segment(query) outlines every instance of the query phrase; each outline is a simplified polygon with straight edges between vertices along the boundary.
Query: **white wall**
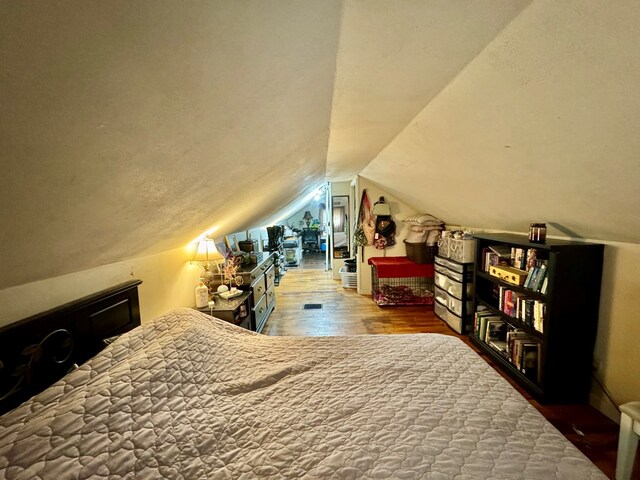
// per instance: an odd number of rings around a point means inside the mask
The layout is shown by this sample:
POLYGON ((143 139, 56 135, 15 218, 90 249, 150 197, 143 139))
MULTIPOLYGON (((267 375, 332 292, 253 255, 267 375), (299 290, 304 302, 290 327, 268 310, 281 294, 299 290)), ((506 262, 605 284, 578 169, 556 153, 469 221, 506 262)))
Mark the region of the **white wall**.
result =
POLYGON ((5 325, 132 279, 139 279, 144 282, 138 287, 140 300, 141 318, 145 322, 176 307, 189 307, 194 305, 194 290, 202 270, 201 266, 187 262, 190 256, 187 249, 181 248, 150 256, 133 259, 79 272, 0 290, 0 326, 5 325))
POLYGON ((424 211, 417 212, 416 209, 402 202, 396 197, 386 192, 380 185, 362 177, 358 177, 356 198, 359 205, 363 189, 367 189, 368 196, 372 207, 374 203, 378 200, 380 196, 384 196, 385 202, 390 206, 392 217, 396 224, 396 234, 395 236, 396 244, 383 250, 379 250, 372 246, 358 247, 358 293, 369 295, 371 294, 371 268, 367 263, 369 258, 377 257, 406 256, 406 249, 403 241, 407 236, 408 231, 407 226, 402 220, 415 213, 431 213, 428 208, 424 211), (364 247, 364 257, 361 255, 364 247))
MULTIPOLYGON (((640 275, 640 245, 627 243, 605 242, 605 253, 600 304, 600 312, 596 345, 594 355, 596 373, 614 399, 619 404, 640 399, 640 275)), ((595 385, 589 402, 614 419, 618 420, 618 414, 601 390, 595 385)))

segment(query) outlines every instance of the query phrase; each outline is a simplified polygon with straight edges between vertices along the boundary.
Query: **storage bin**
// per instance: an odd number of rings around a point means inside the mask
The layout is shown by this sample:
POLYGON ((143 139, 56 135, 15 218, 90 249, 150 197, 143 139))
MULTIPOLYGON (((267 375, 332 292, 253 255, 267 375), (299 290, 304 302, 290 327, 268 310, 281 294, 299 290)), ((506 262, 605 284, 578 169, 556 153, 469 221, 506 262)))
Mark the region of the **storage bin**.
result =
POLYGON ((465 330, 463 333, 463 325, 462 318, 449 311, 445 306, 438 302, 436 302, 434 306, 434 310, 437 316, 443 320, 452 328, 457 332, 461 334, 467 333, 465 330))
POLYGON ((436 302, 437 302, 446 307, 448 304, 448 298, 447 292, 437 287, 435 287, 434 290, 434 295, 436 302))
POLYGON ((449 258, 458 262, 465 263, 472 263, 475 261, 476 247, 476 239, 462 239, 448 238, 449 258))
POLYGON ((348 267, 340 267, 339 272, 341 277, 342 287, 345 288, 357 288, 357 272, 348 272, 348 267))
POLYGON ((441 237, 438 241, 438 254, 443 257, 449 257, 449 241, 450 237, 441 237))
MULTIPOLYGON (((464 307, 464 302, 456 298, 451 295, 448 295, 448 301, 447 306, 449 311, 453 313, 457 316, 462 316, 464 307)), ((472 301, 466 301, 466 312, 471 312, 473 306, 472 301)))
POLYGON ((425 242, 418 243, 414 243, 408 242, 404 240, 407 258, 415 263, 424 264, 429 264, 434 262, 434 255, 437 254, 438 248, 437 246, 428 246, 425 242))
POLYGON ((440 272, 436 269, 434 277, 434 281, 436 286, 446 291, 449 285, 449 280, 444 274, 440 272))
MULTIPOLYGON (((443 266, 443 261, 440 257, 436 257, 435 270, 435 284, 440 288, 444 290, 451 295, 459 299, 471 296, 473 291, 471 280, 471 272, 466 273, 466 277, 467 281, 465 283, 465 274, 450 269, 443 266)), ((454 265, 452 262, 444 261, 448 264, 454 265)), ((458 264, 458 266, 463 267, 463 266, 458 264)))
POLYGON ((465 266, 455 262, 450 261, 440 256, 436 256, 434 260, 436 267, 439 265, 446 268, 448 270, 460 273, 464 273, 465 269, 465 266))

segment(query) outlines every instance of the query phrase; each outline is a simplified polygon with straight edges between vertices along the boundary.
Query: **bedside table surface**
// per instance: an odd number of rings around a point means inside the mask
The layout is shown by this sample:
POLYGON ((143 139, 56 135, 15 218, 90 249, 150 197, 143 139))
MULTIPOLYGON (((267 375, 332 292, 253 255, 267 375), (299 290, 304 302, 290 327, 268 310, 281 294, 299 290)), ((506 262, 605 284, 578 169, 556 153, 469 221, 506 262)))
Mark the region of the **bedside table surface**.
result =
POLYGON ((214 302, 214 306, 212 310, 209 306, 195 309, 205 313, 210 313, 210 312, 235 310, 239 306, 251 295, 251 291, 243 291, 243 293, 236 297, 229 299, 225 299, 216 294, 211 295, 214 302))

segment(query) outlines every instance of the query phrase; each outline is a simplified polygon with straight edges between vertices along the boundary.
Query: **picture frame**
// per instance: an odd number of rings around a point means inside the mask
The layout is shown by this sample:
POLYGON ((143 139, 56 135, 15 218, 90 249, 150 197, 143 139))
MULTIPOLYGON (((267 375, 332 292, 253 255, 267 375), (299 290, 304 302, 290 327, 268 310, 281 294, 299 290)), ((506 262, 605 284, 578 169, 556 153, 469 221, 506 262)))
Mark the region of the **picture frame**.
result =
POLYGON ((239 248, 236 236, 234 235, 229 235, 225 236, 225 242, 226 248, 228 253, 235 254, 239 252, 239 248))

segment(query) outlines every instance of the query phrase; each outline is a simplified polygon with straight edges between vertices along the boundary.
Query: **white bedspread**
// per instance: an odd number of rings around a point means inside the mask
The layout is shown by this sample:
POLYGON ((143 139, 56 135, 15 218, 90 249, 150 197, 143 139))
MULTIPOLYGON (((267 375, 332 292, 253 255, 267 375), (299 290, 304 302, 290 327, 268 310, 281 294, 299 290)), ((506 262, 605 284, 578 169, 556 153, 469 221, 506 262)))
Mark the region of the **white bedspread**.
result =
POLYGON ((607 478, 490 367, 459 339, 440 335, 410 335, 296 338, 260 336, 184 308, 124 335, 95 358, 19 408, 0 418, 0 478, 22 479, 149 478, 175 479, 330 478, 448 479, 557 478, 581 480, 607 478))

